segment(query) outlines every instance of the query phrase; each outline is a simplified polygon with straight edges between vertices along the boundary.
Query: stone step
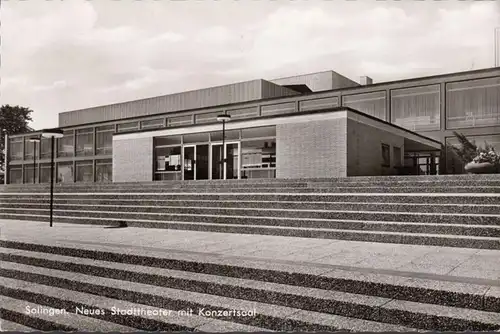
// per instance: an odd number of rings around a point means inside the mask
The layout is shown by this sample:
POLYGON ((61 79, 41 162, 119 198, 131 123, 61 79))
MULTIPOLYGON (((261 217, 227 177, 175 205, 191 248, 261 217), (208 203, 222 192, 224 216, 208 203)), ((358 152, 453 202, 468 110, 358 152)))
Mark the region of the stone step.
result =
MULTIPOLYGON (((124 199, 89 199, 73 198, 63 199, 58 196, 54 202, 54 208, 63 209, 73 209, 78 206, 122 207, 126 207, 130 206, 139 208, 143 208, 148 206, 155 207, 190 207, 239 208, 280 209, 328 210, 374 211, 395 212, 395 211, 408 212, 449 213, 490 214, 500 214, 500 204, 453 204, 419 203, 393 203, 373 202, 375 203, 342 201, 338 202, 314 201, 307 202, 293 201, 276 201, 242 200, 238 201, 230 200, 219 200, 217 201, 205 199, 192 200, 174 199, 169 200, 163 199, 148 200, 124 199)), ((0 207, 9 208, 34 208, 43 209, 48 207, 47 199, 27 198, 5 198, 0 200, 0 207)))
MULTIPOLYGON (((204 193, 218 192, 237 193, 253 192, 262 193, 365 193, 475 193, 496 194, 500 193, 500 186, 473 186, 439 185, 433 186, 430 185, 426 186, 402 186, 398 187, 392 186, 364 186, 354 187, 350 186, 316 187, 292 187, 288 188, 280 187, 202 187, 184 187, 180 188, 164 187, 154 187, 150 188, 142 186, 130 189, 115 189, 112 187, 103 188, 99 191, 103 193, 112 193, 128 191, 132 191, 138 193, 154 192, 159 194, 164 193, 188 193, 194 191, 204 193)), ((69 187, 61 189, 55 189, 55 193, 60 190, 66 193, 95 193, 94 189, 69 187)), ((17 189, 15 193, 25 193, 40 194, 47 193, 47 189, 17 189)), ((13 194, 12 190, 6 190, 2 193, 9 194, 13 194)))
MULTIPOLYGON (((405 300, 400 290, 398 299, 340 291, 330 287, 303 287, 304 282, 323 283, 328 280, 334 281, 339 278, 323 275, 324 280, 299 280, 300 276, 283 273, 276 275, 267 271, 225 266, 224 270, 218 265, 173 261, 157 258, 155 264, 182 266, 182 271, 167 270, 155 267, 152 262, 141 261, 141 265, 123 265, 128 262, 143 260, 137 257, 118 254, 111 255, 96 251, 92 252, 94 262, 86 258, 89 252, 82 252, 78 249, 64 249, 60 247, 50 247, 50 253, 78 253, 77 259, 46 254, 20 253, 7 255, 12 257, 6 261, 2 261, 0 275, 8 280, 2 294, 14 294, 9 289, 19 285, 18 280, 27 282, 15 296, 20 299, 34 299, 33 294, 46 295, 53 288, 68 290, 66 294, 53 292, 59 298, 69 298, 77 293, 89 293, 103 297, 120 299, 135 303, 139 299, 142 304, 158 307, 173 306, 174 310, 191 307, 251 309, 255 308, 260 316, 278 318, 266 320, 266 326, 254 323, 244 323, 275 330, 283 330, 282 323, 276 324, 271 320, 286 321, 291 329, 312 330, 353 329, 338 326, 322 327, 318 322, 324 322, 329 318, 334 320, 329 323, 340 322, 361 325, 357 320, 376 322, 390 330, 390 325, 439 331, 494 330, 500 328, 500 317, 498 313, 405 300), (286 279, 294 284, 261 281, 271 277, 286 279), (235 278, 237 273, 246 278, 235 278), (201 270, 204 274, 192 274, 201 270), (259 276, 248 277, 251 273, 259 276), (102 261, 99 257, 105 257, 106 261, 102 261), (37 291, 41 286, 45 290, 37 291)), ((230 318, 236 323, 242 318, 230 318)), ((479 306, 484 307, 485 303, 475 302, 479 306)), ((387 291, 379 287, 378 291, 387 291)), ((358 286, 363 281, 357 281, 358 286)), ((410 295, 414 300, 416 295, 410 295)))
MULTIPOLYGON (((35 331, 35 329, 21 324, 3 319, 0 318, 0 332, 31 332, 35 331)), ((0 314, 4 314, 5 316, 6 310, 7 309, 4 309, 0 308, 0 314)))
MULTIPOLYGON (((390 180, 368 181, 313 181, 299 182, 295 181, 279 182, 255 182, 249 183, 242 180, 238 182, 226 183, 213 182, 209 183, 201 181, 191 182, 187 181, 166 183, 145 183, 125 184, 119 183, 89 184, 75 183, 55 184, 55 190, 76 189, 83 191, 96 191, 104 189, 125 190, 133 190, 138 188, 153 189, 165 188, 172 189, 181 189, 185 188, 194 189, 226 189, 235 188, 242 189, 265 188, 314 188, 357 187, 441 187, 449 186, 464 187, 500 187, 500 179, 482 179, 476 180, 472 179, 446 180, 390 180)), ((21 185, 10 185, 0 188, 6 190, 22 190, 26 189, 37 190, 49 189, 49 184, 34 185, 25 184, 21 185)))
MULTIPOLYGON (((274 194, 264 193, 132 193, 129 192, 125 193, 54 193, 54 200, 113 200, 117 199, 124 200, 134 200, 142 202, 148 200, 190 200, 197 201, 201 200, 217 202, 220 201, 260 201, 273 202, 277 201, 314 202, 339 202, 390 203, 444 204, 489 205, 498 205, 500 202, 500 194, 462 193, 463 194, 429 193, 401 193, 397 194, 385 193, 360 193, 356 194, 342 193, 278 193, 274 194)), ((50 197, 48 193, 39 194, 33 193, 0 193, 0 202, 16 200, 43 201, 47 203, 50 197)))
MULTIPOLYGON (((142 219, 160 221, 191 221, 228 224, 240 224, 326 228, 357 229, 397 231, 406 228, 408 232, 427 232, 431 230, 435 233, 455 234, 484 233, 479 235, 492 236, 497 236, 500 231, 500 215, 488 214, 474 214, 446 213, 370 211, 326 210, 283 209, 187 207, 168 207, 144 206, 139 204, 135 206, 119 206, 77 205, 70 207, 55 206, 53 210, 54 215, 61 216, 122 219, 127 220, 142 219)), ((50 211, 48 205, 43 205, 41 209, 28 206, 13 207, 8 205, 0 204, 2 214, 13 214, 48 215, 50 211)))
MULTIPOLYGON (((85 224, 98 225, 110 227, 119 227, 119 223, 125 223, 130 227, 155 228, 226 233, 253 234, 297 237, 363 241, 373 242, 439 246, 484 249, 500 249, 500 238, 494 237, 463 235, 440 234, 394 231, 369 231, 345 229, 301 227, 258 225, 241 224, 238 220, 233 223, 212 223, 193 221, 170 221, 145 219, 103 218, 83 217, 79 216, 55 215, 52 220, 56 223, 85 224)), ((12 214, 0 213, 0 219, 6 219, 36 221, 49 221, 49 215, 12 214)), ((380 226, 384 225, 379 222, 380 226)))

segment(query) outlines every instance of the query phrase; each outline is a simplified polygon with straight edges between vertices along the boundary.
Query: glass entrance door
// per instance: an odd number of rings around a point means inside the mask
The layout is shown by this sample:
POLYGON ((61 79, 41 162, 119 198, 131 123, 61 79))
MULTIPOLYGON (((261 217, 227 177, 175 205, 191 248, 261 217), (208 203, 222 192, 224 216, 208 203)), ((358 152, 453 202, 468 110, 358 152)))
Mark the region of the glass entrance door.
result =
POLYGON ((194 145, 184 146, 184 153, 183 166, 184 180, 201 180, 209 178, 209 144, 202 144, 200 145, 194 145))
POLYGON ((239 179, 239 148, 240 144, 237 142, 230 142, 225 144, 227 150, 223 150, 222 143, 218 143, 212 144, 211 157, 211 173, 212 179, 239 179))

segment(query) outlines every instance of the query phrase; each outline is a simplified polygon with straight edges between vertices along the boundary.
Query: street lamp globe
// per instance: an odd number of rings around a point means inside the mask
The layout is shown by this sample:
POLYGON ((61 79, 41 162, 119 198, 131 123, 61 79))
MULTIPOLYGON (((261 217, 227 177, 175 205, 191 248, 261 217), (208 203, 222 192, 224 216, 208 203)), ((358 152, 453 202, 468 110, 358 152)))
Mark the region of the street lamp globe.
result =
POLYGON ((221 122, 225 122, 230 121, 231 117, 231 116, 226 114, 222 114, 217 116, 217 121, 221 122))
POLYGON ((47 138, 62 138, 63 136, 63 130, 55 128, 56 129, 46 129, 42 131, 42 137, 47 138))

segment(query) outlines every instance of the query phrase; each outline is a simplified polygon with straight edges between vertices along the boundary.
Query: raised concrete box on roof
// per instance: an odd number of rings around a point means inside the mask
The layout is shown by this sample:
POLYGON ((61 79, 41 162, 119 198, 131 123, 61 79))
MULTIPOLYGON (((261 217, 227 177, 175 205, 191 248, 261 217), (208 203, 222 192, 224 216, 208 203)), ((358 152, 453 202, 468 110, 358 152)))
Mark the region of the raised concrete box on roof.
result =
POLYGON ((265 80, 260 79, 256 80, 208 88, 138 100, 66 112, 59 113, 59 126, 61 127, 77 125, 87 123, 93 123, 105 121, 117 120, 140 116, 144 116, 193 109, 218 106, 236 103, 254 101, 263 99, 298 95, 299 93, 293 90, 278 85, 265 80))
POLYGON ((280 85, 296 85, 305 84, 314 92, 331 90, 355 87, 359 86, 359 84, 341 75, 334 71, 326 71, 322 72, 308 74, 281 78, 271 80, 271 82, 280 85))

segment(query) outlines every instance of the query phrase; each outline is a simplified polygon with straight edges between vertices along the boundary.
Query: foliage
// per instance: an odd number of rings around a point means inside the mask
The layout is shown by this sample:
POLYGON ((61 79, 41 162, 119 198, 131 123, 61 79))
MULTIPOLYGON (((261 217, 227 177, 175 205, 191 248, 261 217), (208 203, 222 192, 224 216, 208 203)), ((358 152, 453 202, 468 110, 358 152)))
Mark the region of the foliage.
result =
POLYGON ((453 133, 457 138, 461 146, 452 146, 452 149, 464 163, 471 163, 469 162, 479 163, 488 162, 496 165, 500 165, 500 155, 495 151, 494 147, 486 142, 484 148, 477 146, 474 141, 472 142, 467 139, 465 135, 458 133, 454 131, 453 133))
POLYGON ((0 170, 4 172, 5 155, 4 157, 5 147, 5 134, 11 135, 20 133, 24 133, 34 131, 29 127, 28 123, 32 121, 31 114, 34 111, 26 107, 16 106, 11 106, 7 104, 0 107, 0 152, 1 150, 0 159, 0 170))

